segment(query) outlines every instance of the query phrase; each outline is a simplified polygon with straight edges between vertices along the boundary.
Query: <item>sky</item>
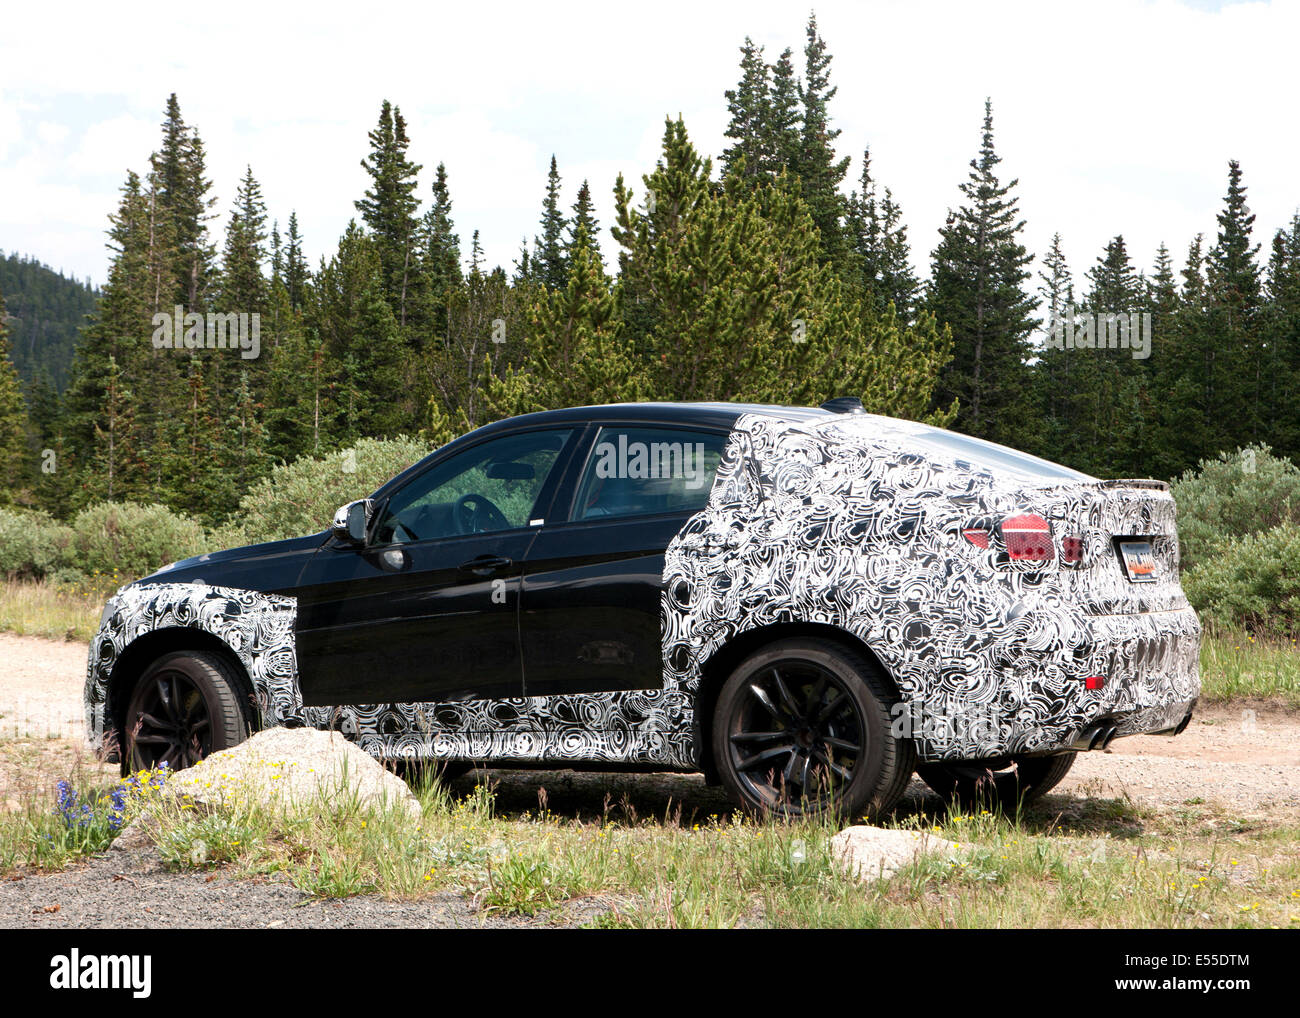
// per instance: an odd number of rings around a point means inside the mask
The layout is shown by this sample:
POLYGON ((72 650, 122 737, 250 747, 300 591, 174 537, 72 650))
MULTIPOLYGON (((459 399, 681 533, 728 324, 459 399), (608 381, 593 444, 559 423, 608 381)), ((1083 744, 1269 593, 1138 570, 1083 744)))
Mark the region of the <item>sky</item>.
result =
MULTIPOLYGON (((445 164, 464 254, 477 228, 488 264, 509 267, 537 228, 551 154, 557 156, 567 210, 583 178, 590 181, 609 263, 613 184, 619 172, 638 189, 658 157, 665 117, 681 115, 702 152, 720 154, 727 117, 724 92, 738 80, 739 47, 748 34, 772 62, 787 45, 801 67, 808 6, 757 0, 735 3, 484 3, 210 4, 8 4, 0 21, 0 251, 25 253, 69 274, 103 283, 109 261, 105 232, 128 169, 146 172, 168 94, 176 91, 186 121, 200 129, 217 198, 216 243, 246 164, 251 166, 281 231, 295 209, 311 264, 333 250, 369 180, 360 164, 384 98, 401 107, 426 204, 437 163, 445 164)), ((1240 160, 1265 257, 1269 238, 1300 208, 1294 43, 1300 36, 1300 2, 1216 2, 1212 0, 1091 0, 1087 2, 821 2, 814 6, 838 93, 829 108, 840 154, 853 156, 845 191, 858 179, 863 146, 871 146, 873 175, 900 202, 921 275, 978 146, 984 97, 991 97, 1003 179, 1017 178, 1026 247, 1040 257, 1057 231, 1077 279, 1116 233, 1122 232, 1139 268, 1148 270, 1162 239, 1180 264, 1195 233, 1213 240, 1231 158, 1240 160)))

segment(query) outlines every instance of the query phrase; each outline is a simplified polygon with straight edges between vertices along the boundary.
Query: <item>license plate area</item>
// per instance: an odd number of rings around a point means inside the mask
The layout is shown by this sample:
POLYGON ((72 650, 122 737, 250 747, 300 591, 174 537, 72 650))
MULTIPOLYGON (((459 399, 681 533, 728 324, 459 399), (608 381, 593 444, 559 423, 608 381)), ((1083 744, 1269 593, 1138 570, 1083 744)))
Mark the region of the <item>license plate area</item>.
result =
POLYGON ((1128 580, 1134 583, 1147 583, 1156 581, 1159 574, 1159 566, 1154 556, 1150 539, 1126 539, 1115 539, 1122 567, 1128 580))

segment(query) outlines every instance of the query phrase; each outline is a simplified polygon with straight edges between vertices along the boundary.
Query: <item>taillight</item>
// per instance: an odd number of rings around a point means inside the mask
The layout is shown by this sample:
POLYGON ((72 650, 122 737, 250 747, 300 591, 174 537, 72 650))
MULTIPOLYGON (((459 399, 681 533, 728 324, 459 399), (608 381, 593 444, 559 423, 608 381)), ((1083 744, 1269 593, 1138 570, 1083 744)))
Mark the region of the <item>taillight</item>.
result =
POLYGON ((1055 556, 1050 526, 1044 518, 1033 513, 1004 519, 1000 529, 1009 558, 1013 561, 1034 561, 1047 562, 1055 556))
POLYGON ((971 528, 962 531, 963 537, 971 544, 979 548, 987 550, 990 546, 990 534, 987 530, 971 528))
POLYGON ((1083 538, 1075 535, 1062 537, 1062 563, 1069 565, 1076 565, 1082 560, 1083 538))

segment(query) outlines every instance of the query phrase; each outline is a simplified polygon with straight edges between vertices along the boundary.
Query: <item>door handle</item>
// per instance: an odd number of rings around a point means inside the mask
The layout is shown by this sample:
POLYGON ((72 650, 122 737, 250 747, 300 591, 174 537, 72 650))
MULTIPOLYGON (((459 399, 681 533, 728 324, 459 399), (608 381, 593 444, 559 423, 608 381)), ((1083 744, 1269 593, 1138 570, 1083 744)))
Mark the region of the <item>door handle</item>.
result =
POLYGON ((509 567, 512 563, 511 559, 505 557, 492 555, 481 555, 462 563, 459 568, 463 571, 468 571, 480 576, 487 576, 502 569, 509 567))

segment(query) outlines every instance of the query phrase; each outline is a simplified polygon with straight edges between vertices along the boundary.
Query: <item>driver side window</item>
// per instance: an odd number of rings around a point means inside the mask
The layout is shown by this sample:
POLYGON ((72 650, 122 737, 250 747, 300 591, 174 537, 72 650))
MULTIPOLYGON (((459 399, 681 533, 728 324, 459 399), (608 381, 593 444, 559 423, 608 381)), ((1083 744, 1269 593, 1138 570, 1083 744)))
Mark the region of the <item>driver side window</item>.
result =
POLYGON ((455 456, 412 480, 389 499, 375 530, 374 541, 379 544, 409 543, 477 533, 488 533, 526 527, 546 481, 572 431, 556 429, 502 437, 483 442, 455 456))

